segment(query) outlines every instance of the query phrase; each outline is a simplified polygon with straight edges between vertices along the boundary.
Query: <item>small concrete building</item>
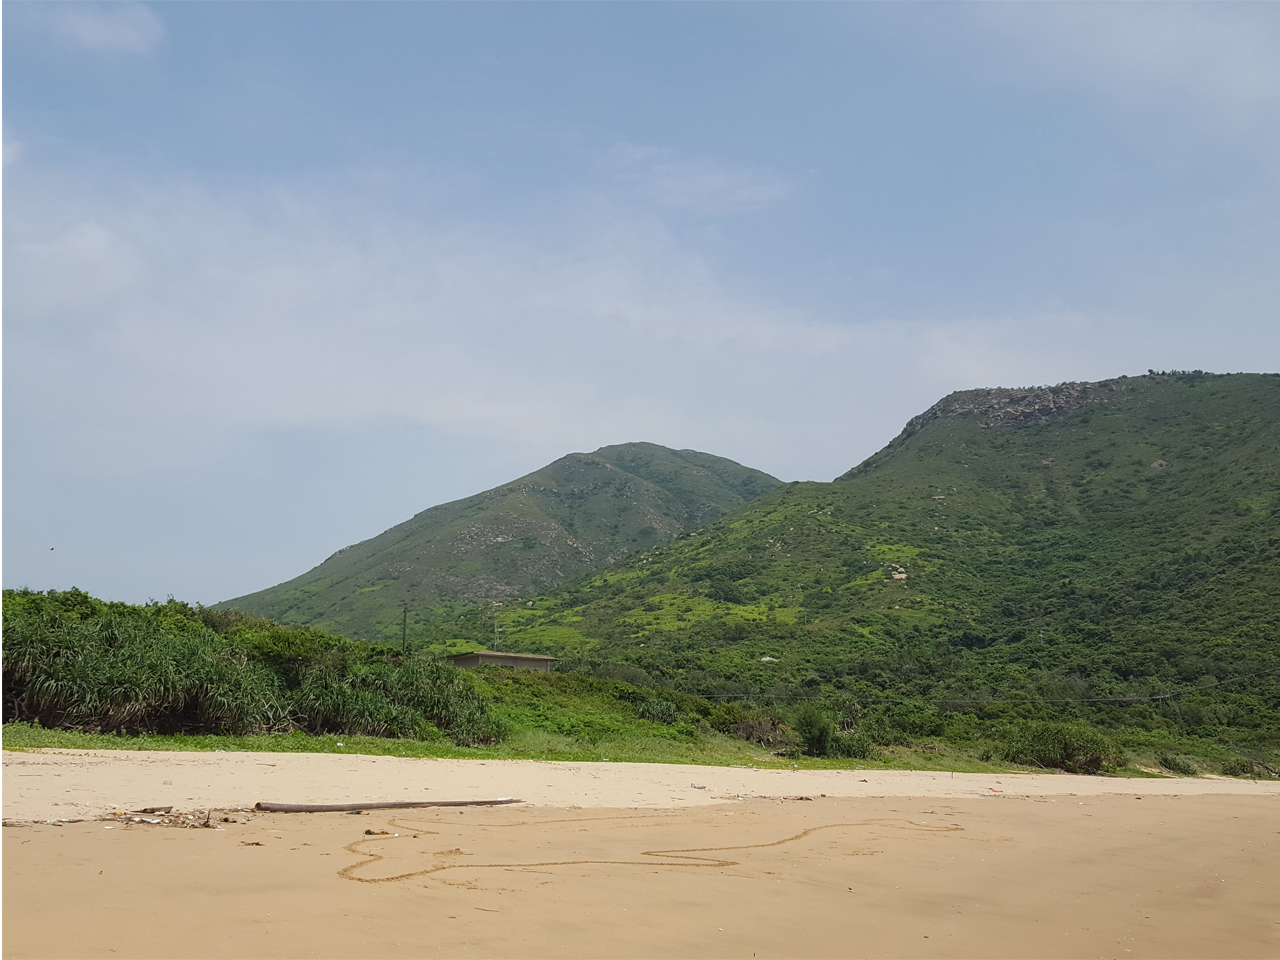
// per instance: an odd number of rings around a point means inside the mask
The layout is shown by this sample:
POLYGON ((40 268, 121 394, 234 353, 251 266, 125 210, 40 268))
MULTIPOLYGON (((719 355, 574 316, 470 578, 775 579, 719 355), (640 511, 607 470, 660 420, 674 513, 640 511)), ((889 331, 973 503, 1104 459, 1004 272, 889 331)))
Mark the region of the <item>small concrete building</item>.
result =
POLYGON ((542 655, 479 650, 452 655, 447 658, 459 669, 470 669, 483 665, 491 665, 506 669, 526 669, 549 673, 551 662, 557 662, 558 658, 542 655))

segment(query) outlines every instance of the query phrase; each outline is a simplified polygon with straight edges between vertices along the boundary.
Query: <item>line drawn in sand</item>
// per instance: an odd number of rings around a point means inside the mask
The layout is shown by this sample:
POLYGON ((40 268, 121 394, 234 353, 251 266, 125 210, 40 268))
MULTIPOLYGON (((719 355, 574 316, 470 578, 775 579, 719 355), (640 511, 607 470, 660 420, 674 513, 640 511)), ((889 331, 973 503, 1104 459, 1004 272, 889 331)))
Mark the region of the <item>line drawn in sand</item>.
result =
MULTIPOLYGON (((635 860, 580 859, 559 861, 477 863, 449 863, 388 877, 374 878, 355 876, 356 871, 385 859, 385 855, 373 854, 358 848, 363 844, 375 840, 386 842, 388 838, 378 837, 361 838, 343 847, 351 854, 367 858, 336 871, 340 878, 362 883, 384 883, 397 882, 463 868, 470 870, 491 869, 512 869, 588 865, 602 865, 685 868, 728 867, 739 865, 739 861, 710 856, 697 855, 770 848, 792 843, 819 832, 836 829, 881 826, 923 833, 944 833, 963 832, 963 827, 949 824, 933 825, 918 823, 903 819, 871 819, 862 821, 827 824, 809 828, 793 835, 769 842, 725 846, 641 851, 640 856, 662 859, 635 860)), ((393 819, 389 822, 403 831, 415 829, 393 819)), ((503 826, 534 825, 527 822, 523 824, 492 824, 484 826, 503 826)), ((542 821, 536 825, 560 822, 585 822, 580 820, 566 821, 542 821)), ((618 817, 590 819, 628 819, 618 817)))

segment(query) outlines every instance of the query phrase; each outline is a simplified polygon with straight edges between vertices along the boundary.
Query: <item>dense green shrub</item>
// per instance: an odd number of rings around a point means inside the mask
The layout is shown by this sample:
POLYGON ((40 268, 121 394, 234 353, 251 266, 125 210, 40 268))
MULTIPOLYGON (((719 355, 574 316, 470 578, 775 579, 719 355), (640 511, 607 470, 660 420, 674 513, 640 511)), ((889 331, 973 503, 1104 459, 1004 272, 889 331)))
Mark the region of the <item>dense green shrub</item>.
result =
POLYGON ((816 703, 810 702, 804 704, 796 711, 792 725, 805 751, 813 756, 824 756, 828 754, 834 729, 834 725, 825 710, 816 703))
POLYGON ((714 705, 707 719, 708 724, 714 729, 722 733, 728 733, 736 726, 751 718, 753 714, 743 704, 735 702, 714 705))
POLYGON ((1104 764, 1119 761, 1118 750, 1105 735, 1095 728, 1081 723, 1032 721, 1007 728, 1001 758, 1014 763, 1079 772, 1097 772, 1104 764))
POLYGON ((651 684, 651 679, 646 672, 630 664, 611 662, 606 662, 596 667, 593 672, 596 677, 617 680, 622 682, 639 686, 645 686, 651 684))
POLYGON ((215 636, 203 626, 188 623, 172 624, 114 613, 87 620, 62 620, 41 615, 26 617, 12 615, 6 601, 4 661, 5 719, 33 720, 47 727, 75 727, 114 732, 243 732, 287 730, 291 724, 291 705, 279 677, 215 636))
POLYGON ((446 662, 434 657, 414 656, 401 661, 393 672, 389 695, 398 703, 415 711, 435 726, 447 732, 452 740, 460 745, 470 745, 501 740, 508 732, 492 713, 489 701, 475 687, 468 677, 446 662))
POLYGON ((1161 767, 1174 773, 1184 776, 1194 776, 1197 772, 1196 768, 1187 761, 1175 755, 1167 753, 1162 753, 1157 757, 1157 761, 1161 767))
POLYGON ((855 730, 846 731, 842 730, 836 730, 831 735, 829 747, 829 755, 836 758, 867 759, 873 755, 874 749, 870 739, 862 732, 855 730))
POLYGON ((1221 764, 1222 775, 1236 777, 1255 777, 1258 773, 1258 768, 1254 761, 1244 757, 1232 757, 1221 764))
POLYGON ((252 618, 224 618, 225 636, 199 620, 186 605, 172 602, 141 607, 104 603, 78 591, 42 594, 25 591, 3 592, 4 720, 32 721, 46 727, 122 733, 264 733, 290 730, 425 739, 443 731, 459 745, 499 740, 505 733, 470 680, 439 659, 392 655, 386 650, 333 637, 313 629, 292 630, 252 618))
POLYGON ((730 702, 711 706, 706 722, 715 730, 759 745, 790 749, 799 745, 795 732, 770 711, 738 702, 730 702))
POLYGON ((898 727, 884 722, 876 717, 861 723, 858 730, 874 744, 881 746, 909 746, 915 741, 910 734, 898 727))
POLYGON ((652 697, 643 701, 637 708, 637 714, 641 719, 659 723, 670 724, 674 723, 679 715, 679 711, 675 704, 665 699, 652 697))

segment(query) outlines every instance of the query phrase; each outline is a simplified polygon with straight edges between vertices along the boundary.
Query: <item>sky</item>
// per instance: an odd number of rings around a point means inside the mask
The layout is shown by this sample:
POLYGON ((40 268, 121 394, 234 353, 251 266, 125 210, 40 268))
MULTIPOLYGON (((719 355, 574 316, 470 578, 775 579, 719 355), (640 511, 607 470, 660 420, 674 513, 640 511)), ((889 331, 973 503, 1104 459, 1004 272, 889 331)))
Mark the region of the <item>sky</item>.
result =
POLYGON ((1093 380, 1156 369, 1280 371, 1280 4, 815 4, 3 3, 3 586, 84 590, 131 603, 171 596, 207 604, 268 587, 428 507, 499 485, 568 453, 636 439, 716 453, 790 480, 830 480, 878 450, 913 416, 955 389, 1093 380))

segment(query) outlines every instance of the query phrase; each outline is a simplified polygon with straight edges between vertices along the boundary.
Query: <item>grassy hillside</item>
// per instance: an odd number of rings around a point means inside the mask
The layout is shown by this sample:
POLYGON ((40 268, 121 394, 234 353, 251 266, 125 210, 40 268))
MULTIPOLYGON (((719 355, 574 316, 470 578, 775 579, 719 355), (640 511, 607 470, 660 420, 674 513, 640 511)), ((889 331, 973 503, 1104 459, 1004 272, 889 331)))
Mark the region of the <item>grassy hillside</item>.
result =
POLYGON ((1204 375, 1197 371, 1030 390, 984 390, 953 394, 916 419, 885 449, 834 482, 789 484, 697 531, 500 614, 505 646, 563 656, 567 665, 712 697, 790 700, 847 693, 908 736, 1005 718, 1078 718, 1106 726, 1232 739, 1274 750, 1280 715, 1280 375, 1204 375))
POLYGON ((218 605, 292 624, 312 624, 359 638, 395 634, 402 607, 409 605, 415 635, 423 622, 441 617, 456 604, 485 603, 545 592, 585 573, 603 567, 711 521, 778 485, 777 479, 725 459, 689 450, 678 451, 645 442, 604 447, 591 454, 572 454, 513 482, 459 501, 433 507, 371 539, 342 549, 307 573, 286 583, 218 605))

